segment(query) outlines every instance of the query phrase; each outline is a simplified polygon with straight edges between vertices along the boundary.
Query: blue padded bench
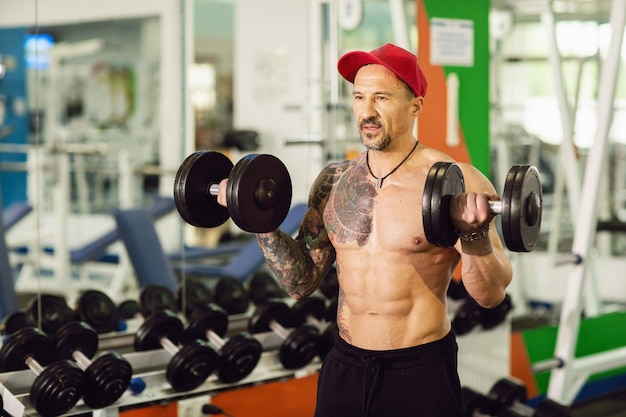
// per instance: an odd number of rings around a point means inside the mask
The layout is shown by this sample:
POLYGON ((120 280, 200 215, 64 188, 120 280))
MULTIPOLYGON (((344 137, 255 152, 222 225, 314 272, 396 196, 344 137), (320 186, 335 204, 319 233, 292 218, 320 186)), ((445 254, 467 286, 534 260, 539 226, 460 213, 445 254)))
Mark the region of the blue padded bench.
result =
POLYGON ((4 209, 2 214, 3 218, 4 231, 6 232, 21 220, 33 210, 33 207, 29 203, 25 202, 16 202, 11 204, 4 209))
MULTIPOLYGON (((70 262, 73 264, 81 264, 88 261, 97 259, 102 256, 108 246, 120 239, 118 228, 113 229, 92 241, 78 248, 70 250, 70 262)), ((175 203, 173 198, 159 196, 154 199, 153 204, 146 209, 147 213, 154 219, 158 219, 171 212, 175 209, 175 203)), ((104 257, 103 261, 115 262, 117 257, 104 257)))
MULTIPOLYGON (((164 252, 153 221, 145 210, 139 209, 131 209, 129 210, 117 210, 114 216, 119 230, 121 239, 125 245, 139 283, 141 287, 150 284, 158 284, 176 290, 177 282, 170 260, 164 252)), ((231 276, 240 280, 244 281, 262 265, 265 261, 255 237, 248 242, 244 243, 235 256, 222 266, 204 265, 189 265, 185 266, 185 272, 209 276, 231 276)), ((297 231, 307 209, 307 204, 297 204, 291 208, 286 218, 280 227, 285 233, 293 234, 297 231)), ((225 254, 218 248, 204 250, 204 257, 210 257, 213 249, 220 257, 225 254)))

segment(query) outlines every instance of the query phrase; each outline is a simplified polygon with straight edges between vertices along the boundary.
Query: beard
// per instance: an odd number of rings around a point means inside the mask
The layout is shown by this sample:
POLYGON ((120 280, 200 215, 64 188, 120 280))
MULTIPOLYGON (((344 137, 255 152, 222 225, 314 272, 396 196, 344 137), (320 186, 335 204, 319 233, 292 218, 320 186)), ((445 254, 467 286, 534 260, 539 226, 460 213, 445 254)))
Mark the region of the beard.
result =
POLYGON ((361 139, 362 144, 369 150, 378 151, 383 150, 388 147, 392 140, 390 136, 379 121, 375 118, 363 119, 359 124, 359 132, 361 139), (368 125, 372 125, 377 127, 381 129, 378 134, 364 133, 363 128, 368 125))

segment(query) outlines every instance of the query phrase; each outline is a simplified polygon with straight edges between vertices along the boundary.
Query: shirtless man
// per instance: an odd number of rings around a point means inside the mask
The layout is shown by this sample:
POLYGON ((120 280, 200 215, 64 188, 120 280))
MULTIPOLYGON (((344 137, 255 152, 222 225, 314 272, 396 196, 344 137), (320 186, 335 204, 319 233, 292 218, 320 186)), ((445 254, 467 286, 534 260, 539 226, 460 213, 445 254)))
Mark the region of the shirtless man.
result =
MULTIPOLYGON (((448 155, 420 144, 413 135, 414 124, 423 107, 427 83, 413 54, 390 43, 370 52, 351 52, 340 58, 338 65, 339 73, 353 85, 353 112, 365 150, 351 161, 329 164, 318 176, 310 191, 309 206, 296 239, 278 231, 256 235, 268 264, 289 294, 297 299, 313 293, 332 265, 336 263, 340 287, 337 320, 340 335, 320 370, 315 417, 384 416, 463 417, 463 406, 457 368, 457 343, 447 314, 446 294, 452 273, 460 260, 464 284, 470 295, 483 307, 495 307, 502 301, 512 276, 511 266, 492 221, 487 199, 498 199, 492 184, 475 168, 468 164, 460 164, 468 192, 454 197, 450 215, 462 236, 453 248, 434 247, 425 240, 421 213, 423 189, 429 168, 437 161, 453 161, 448 155)), ((223 181, 218 200, 225 205, 225 185, 223 181)))

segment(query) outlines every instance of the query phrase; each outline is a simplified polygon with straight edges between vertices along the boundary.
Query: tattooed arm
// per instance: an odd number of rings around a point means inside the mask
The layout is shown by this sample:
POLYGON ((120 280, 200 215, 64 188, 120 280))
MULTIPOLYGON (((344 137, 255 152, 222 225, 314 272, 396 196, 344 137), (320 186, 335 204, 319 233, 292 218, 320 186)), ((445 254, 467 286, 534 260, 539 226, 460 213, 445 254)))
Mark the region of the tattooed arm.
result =
POLYGON ((289 295, 297 299, 310 294, 315 291, 335 260, 335 251, 329 239, 323 220, 323 212, 331 190, 349 162, 338 164, 330 164, 319 174, 312 187, 309 198, 308 209, 304 217, 297 236, 295 239, 279 230, 257 235, 257 239, 269 266, 289 295))

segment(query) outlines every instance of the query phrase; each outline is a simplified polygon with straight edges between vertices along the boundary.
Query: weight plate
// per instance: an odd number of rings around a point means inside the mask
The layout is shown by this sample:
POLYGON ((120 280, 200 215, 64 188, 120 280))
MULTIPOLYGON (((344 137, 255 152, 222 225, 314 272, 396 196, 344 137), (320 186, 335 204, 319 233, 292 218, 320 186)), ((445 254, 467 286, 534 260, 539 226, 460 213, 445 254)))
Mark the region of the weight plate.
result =
POLYGON ((155 284, 149 284, 144 286, 140 294, 140 302, 143 315, 148 316, 156 312, 165 310, 176 311, 177 305, 173 292, 168 288, 164 286, 155 284))
POLYGON ((527 391, 525 386, 520 383, 509 379, 504 378, 497 381, 492 387, 489 392, 488 397, 495 401, 497 403, 500 410, 510 408, 515 402, 524 403, 527 401, 527 391))
POLYGON ((321 359, 324 359, 325 357, 330 351, 334 345, 335 339, 338 333, 338 326, 334 323, 330 323, 323 332, 319 341, 319 345, 318 347, 319 353, 318 353, 321 359))
POLYGON ((118 307, 117 306, 118 314, 119 318, 124 320, 133 319, 137 317, 141 312, 141 307, 139 303, 135 300, 126 300, 120 303, 118 307))
POLYGON ((517 165, 512 167, 506 177, 504 191, 502 197, 502 229, 504 241, 509 250, 519 252, 531 252, 539 238, 542 214, 542 188, 538 171, 533 165, 517 165))
POLYGON ((76 310, 76 315, 79 320, 85 322, 95 330, 99 334, 115 331, 118 324, 118 315, 116 306, 112 299, 105 293, 97 290, 87 290, 81 295, 77 301, 76 310))
POLYGON ((313 326, 307 325, 302 325, 292 331, 281 345, 279 352, 279 359, 284 368, 289 369, 299 369, 310 363, 319 352, 320 334, 313 326))
POLYGON ((468 296, 461 306, 457 310, 452 321, 452 327, 456 335, 461 336, 467 334, 472 330, 480 323, 481 317, 482 309, 474 299, 468 296))
POLYGON ((69 322, 74 320, 74 314, 63 297, 49 294, 41 294, 43 295, 33 297, 28 304, 26 308, 28 319, 32 324, 40 328, 47 334, 54 334, 60 327, 69 322), (41 312, 41 325, 39 325, 39 320, 41 312))
POLYGON ((259 362, 262 351, 262 346, 260 342, 245 333, 241 333, 231 337, 220 350, 220 355, 218 363, 217 374, 220 381, 227 383, 232 383, 240 381, 252 372, 259 362))
POLYGON ((261 154, 252 154, 244 157, 237 163, 230 174, 226 192, 228 212, 233 220, 242 230, 253 233, 265 233, 277 229, 286 217, 290 208, 292 195, 292 185, 289 173, 283 163, 277 158, 271 155, 261 154))
POLYGON ((181 321, 173 312, 165 310, 156 312, 152 315, 146 318, 135 334, 134 347, 136 351, 141 351, 157 349, 161 348, 160 339, 165 337, 170 340, 173 344, 177 345, 180 341, 183 331, 183 325, 181 321))
POLYGON ((31 327, 27 327, 18 330, 5 340, 0 350, 0 372, 7 372, 28 369, 25 363, 26 357, 33 357, 41 366, 45 366, 53 362, 54 358, 54 346, 51 340, 44 332, 37 328, 31 327))
POLYGON ((250 298, 254 304, 259 304, 271 298, 280 298, 288 296, 271 273, 264 271, 260 271, 253 274, 248 284, 250 298))
POLYGON ((186 278, 183 284, 179 286, 176 297, 178 310, 182 312, 183 310, 183 304, 185 305, 184 310, 186 316, 188 316, 197 308, 207 306, 213 299, 211 291, 206 284, 199 279, 186 278))
POLYGON ((81 322, 70 322, 61 327, 52 337, 56 348, 56 356, 60 359, 72 359, 73 352, 79 351, 88 358, 92 358, 97 352, 99 340, 98 335, 88 324, 81 322))
POLYGON ((250 333, 254 334, 272 331, 269 324, 273 321, 275 321, 285 328, 291 327, 291 312, 289 307, 283 301, 269 300, 256 307, 255 311, 248 324, 248 329, 250 333))
POLYGON ((75 363, 65 360, 61 360, 53 363, 44 369, 40 375, 34 381, 29 392, 29 400, 37 411, 44 416, 58 416, 67 412, 73 408, 82 396, 84 383, 84 373, 75 363))
POLYGON ((182 218, 191 225, 209 228, 218 226, 226 222, 229 216, 228 209, 217 202, 216 196, 210 194, 209 187, 213 184, 218 184, 230 175, 233 165, 228 157, 218 152, 207 151, 191 153, 183 162, 176 173, 174 184, 174 198, 177 209, 182 218))
POLYGON ((217 365, 218 354, 209 345, 202 341, 197 340, 183 346, 176 354, 168 364, 166 372, 166 378, 174 390, 178 392, 182 392, 192 390, 201 385, 213 372, 217 365))
POLYGON ((250 303, 249 300, 249 296, 242 283, 236 278, 228 276, 225 276, 220 278, 214 287, 213 292, 213 297, 216 303, 226 311, 230 315, 243 313, 247 311, 250 303))
POLYGON ((214 305, 207 306, 197 309, 189 316, 187 328, 185 329, 184 340, 189 341, 198 339, 203 340, 207 340, 207 332, 211 331, 218 335, 220 338, 225 336, 228 326, 228 316, 224 310, 214 305))
POLYGON ((17 311, 5 316, 5 317, 0 325, 0 334, 5 335, 9 335, 22 328, 28 327, 32 325, 29 321, 27 316, 24 311, 17 311))
POLYGON ((110 405, 117 401, 129 387, 132 376, 133 369, 129 362, 116 352, 110 352, 100 356, 91 363, 85 371, 85 382, 83 396, 83 400, 87 406, 93 409, 101 409, 110 405))
POLYGON ((299 325, 307 322, 308 317, 312 317, 319 321, 324 320, 326 316, 326 303, 322 298, 314 296, 310 296, 308 297, 302 298, 294 303, 291 309, 293 325, 299 325))
POLYGON ((451 199, 453 195, 465 192, 465 186, 463 176, 460 169, 457 164, 446 162, 436 162, 429 171, 425 184, 422 202, 422 212, 424 231, 427 241, 436 246, 445 247, 452 247, 458 239, 458 232, 451 220, 450 211, 451 199))

